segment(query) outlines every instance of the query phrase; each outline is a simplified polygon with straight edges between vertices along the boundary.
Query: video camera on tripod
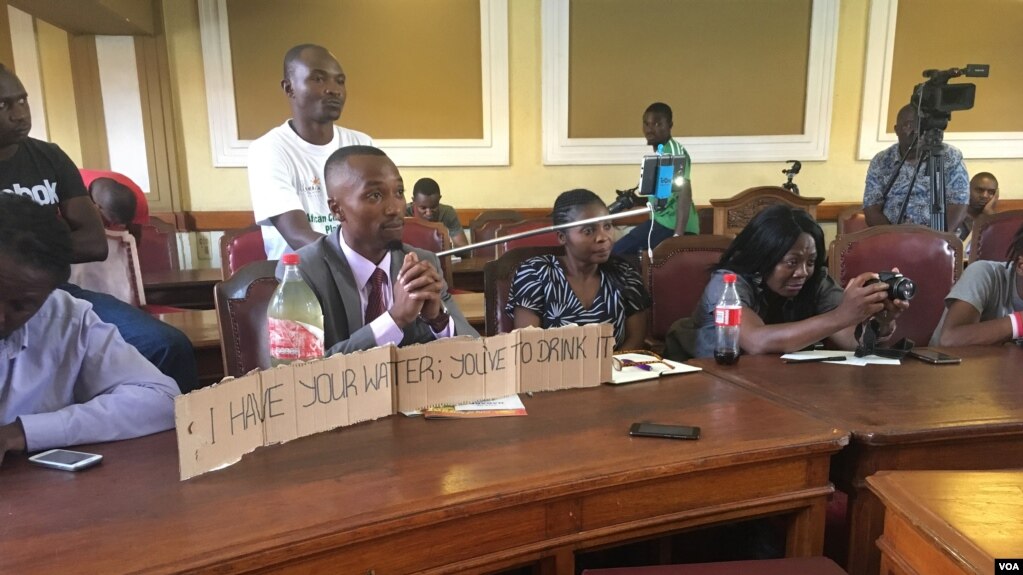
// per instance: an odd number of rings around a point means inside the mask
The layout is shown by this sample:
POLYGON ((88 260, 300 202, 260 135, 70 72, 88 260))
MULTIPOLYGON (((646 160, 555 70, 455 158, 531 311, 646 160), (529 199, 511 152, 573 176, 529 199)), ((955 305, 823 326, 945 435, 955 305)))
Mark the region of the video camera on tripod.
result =
POLYGON ((974 107, 976 89, 976 85, 972 83, 948 84, 950 79, 962 76, 971 77, 988 77, 990 65, 969 64, 964 68, 952 68, 945 70, 928 69, 923 72, 923 76, 929 79, 914 87, 911 102, 918 111, 921 133, 931 130, 941 131, 947 128, 952 111, 968 110, 974 107))
POLYGON ((916 112, 918 123, 915 138, 900 160, 882 193, 883 202, 887 202, 887 197, 905 162, 915 147, 918 151, 917 156, 927 161, 918 163, 909 184, 910 193, 906 194, 893 224, 902 223, 913 187, 920 169, 926 163, 931 192, 931 214, 929 227, 938 231, 947 231, 944 156, 942 143, 944 130, 947 126, 953 111, 970 109, 974 106, 976 87, 973 83, 947 84, 950 79, 961 76, 974 77, 988 77, 990 65, 970 64, 963 68, 952 68, 945 70, 924 70, 923 75, 927 80, 915 86, 911 98, 911 105, 916 112))

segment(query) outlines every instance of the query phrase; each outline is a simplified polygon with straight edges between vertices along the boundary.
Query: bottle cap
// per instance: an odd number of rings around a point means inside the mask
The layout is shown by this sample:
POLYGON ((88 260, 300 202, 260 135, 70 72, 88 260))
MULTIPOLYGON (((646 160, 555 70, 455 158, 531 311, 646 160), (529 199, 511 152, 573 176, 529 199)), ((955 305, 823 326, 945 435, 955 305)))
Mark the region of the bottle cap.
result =
POLYGON ((281 260, 283 264, 288 265, 298 265, 300 261, 300 256, 296 253, 288 253, 282 255, 281 260))
POLYGON ((727 283, 735 283, 736 279, 737 279, 737 275, 733 273, 726 273, 724 276, 724 282, 727 283))

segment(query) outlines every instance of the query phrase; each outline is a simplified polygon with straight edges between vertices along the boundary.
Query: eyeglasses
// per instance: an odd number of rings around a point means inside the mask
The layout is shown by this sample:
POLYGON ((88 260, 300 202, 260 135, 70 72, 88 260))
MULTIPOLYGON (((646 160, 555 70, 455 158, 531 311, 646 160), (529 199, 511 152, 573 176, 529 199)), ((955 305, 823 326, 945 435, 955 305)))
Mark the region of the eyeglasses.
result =
POLYGON ((620 352, 618 355, 632 354, 641 355, 654 358, 649 360, 635 360, 616 356, 612 356, 611 360, 613 369, 617 371, 621 371, 628 367, 634 367, 646 371, 662 371, 672 369, 672 367, 668 364, 656 353, 646 350, 629 350, 620 352), (654 366, 661 366, 656 368, 654 366))

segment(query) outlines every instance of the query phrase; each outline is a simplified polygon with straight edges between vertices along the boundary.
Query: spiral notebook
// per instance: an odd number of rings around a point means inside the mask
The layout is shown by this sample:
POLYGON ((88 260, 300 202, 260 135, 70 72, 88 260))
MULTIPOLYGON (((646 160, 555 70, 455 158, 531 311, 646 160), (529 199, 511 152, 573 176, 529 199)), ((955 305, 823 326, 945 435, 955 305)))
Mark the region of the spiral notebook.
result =
MULTIPOLYGON (((683 374, 702 371, 702 368, 696 367, 666 359, 661 359, 659 363, 646 363, 638 365, 626 365, 620 370, 612 370, 612 380, 610 384, 617 385, 655 379, 663 376, 683 374)), ((644 354, 634 353, 615 354, 615 358, 637 362, 650 362, 659 361, 656 357, 644 354)))

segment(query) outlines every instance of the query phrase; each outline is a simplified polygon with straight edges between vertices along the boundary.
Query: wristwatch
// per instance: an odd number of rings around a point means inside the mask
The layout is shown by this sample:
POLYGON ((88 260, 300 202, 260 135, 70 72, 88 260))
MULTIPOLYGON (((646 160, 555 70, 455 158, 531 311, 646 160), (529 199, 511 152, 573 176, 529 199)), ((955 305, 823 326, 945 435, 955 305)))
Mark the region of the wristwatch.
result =
POLYGON ((448 311, 442 302, 441 305, 441 309, 437 316, 432 319, 425 318, 421 313, 418 318, 428 325, 429 325, 433 332, 440 332, 447 328, 450 318, 448 311))

